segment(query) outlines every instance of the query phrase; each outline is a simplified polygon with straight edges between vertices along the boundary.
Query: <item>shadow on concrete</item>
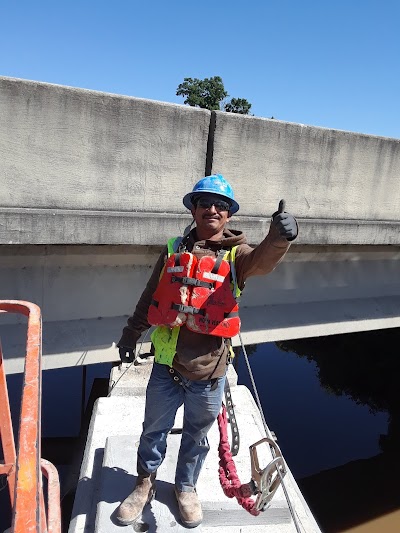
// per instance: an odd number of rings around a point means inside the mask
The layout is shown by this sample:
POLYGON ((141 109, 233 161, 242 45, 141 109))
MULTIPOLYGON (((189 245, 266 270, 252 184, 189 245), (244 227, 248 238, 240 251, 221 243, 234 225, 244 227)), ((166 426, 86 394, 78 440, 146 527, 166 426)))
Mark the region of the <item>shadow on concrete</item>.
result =
MULTIPOLYGON (((115 508, 110 517, 111 522, 115 525, 120 526, 116 519, 116 511, 119 503, 127 497, 133 489, 136 482, 137 476, 127 473, 124 469, 104 467, 101 475, 104 482, 101 492, 101 500, 110 503, 115 504, 115 508)), ((156 489, 155 500, 167 508, 165 515, 172 515, 173 519, 169 516, 169 528, 179 525, 179 512, 174 493, 174 484, 160 480, 156 480, 156 489)), ((159 524, 152 509, 152 503, 146 505, 141 516, 135 524, 135 531, 147 531, 149 532, 162 531, 162 524, 159 524)))
MULTIPOLYGON (((77 495, 92 495, 94 499, 92 503, 88 499, 75 506, 74 511, 71 515, 71 520, 91 509, 86 517, 85 530, 94 530, 97 509, 97 523, 101 531, 114 531, 121 526, 116 519, 116 511, 119 505, 132 491, 136 483, 137 475, 129 474, 126 470, 116 467, 97 467, 103 458, 103 453, 97 453, 95 458, 93 471, 98 473, 94 479, 83 478, 78 482, 77 495), (97 487, 99 489, 96 496, 97 487)), ((165 513, 161 513, 161 520, 157 520, 152 508, 154 501, 145 507, 141 516, 131 527, 136 531, 145 531, 150 532, 163 531, 167 524, 168 530, 174 531, 177 527, 180 531, 179 518, 179 512, 174 493, 174 484, 160 480, 156 480, 156 492, 155 499, 158 505, 166 506, 165 513), (165 516, 165 522, 162 521, 165 516)))

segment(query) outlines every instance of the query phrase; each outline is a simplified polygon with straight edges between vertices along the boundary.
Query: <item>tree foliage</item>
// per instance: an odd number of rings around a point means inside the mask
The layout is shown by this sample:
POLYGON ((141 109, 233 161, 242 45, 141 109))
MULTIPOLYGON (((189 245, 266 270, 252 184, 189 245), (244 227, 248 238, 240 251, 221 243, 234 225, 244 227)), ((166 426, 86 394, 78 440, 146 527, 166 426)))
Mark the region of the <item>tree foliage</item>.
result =
POLYGON ((230 101, 225 104, 224 108, 226 112, 236 113, 241 114, 249 114, 251 107, 252 103, 251 105, 246 99, 240 98, 232 98, 230 101))
POLYGON ((176 95, 185 97, 184 103, 191 106, 203 108, 211 110, 219 110, 221 101, 229 95, 225 90, 222 79, 218 76, 210 78, 206 78, 202 80, 195 78, 184 78, 184 82, 178 86, 176 95))
POLYGON ((246 99, 240 98, 233 98, 229 101, 224 103, 224 100, 229 96, 224 86, 222 78, 218 76, 202 79, 194 78, 184 78, 184 81, 177 87, 176 96, 182 96, 185 98, 184 103, 191 106, 207 109, 212 111, 217 110, 224 110, 228 112, 243 114, 249 114, 251 105, 246 99))

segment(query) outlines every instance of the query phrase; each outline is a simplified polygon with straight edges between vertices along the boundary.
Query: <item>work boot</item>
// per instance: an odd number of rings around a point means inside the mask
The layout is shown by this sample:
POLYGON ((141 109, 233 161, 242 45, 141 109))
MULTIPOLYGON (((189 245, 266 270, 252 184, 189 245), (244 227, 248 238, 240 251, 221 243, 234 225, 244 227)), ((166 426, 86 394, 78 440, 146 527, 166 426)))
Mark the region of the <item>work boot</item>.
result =
POLYGON ((132 493, 121 503, 116 512, 116 520, 122 525, 129 525, 136 521, 140 516, 144 507, 147 503, 151 502, 155 495, 155 484, 156 472, 150 474, 146 472, 138 475, 135 487, 132 493))
POLYGON ((182 523, 185 527, 193 528, 199 525, 203 521, 203 516, 200 502, 198 498, 197 493, 195 490, 191 492, 181 492, 175 486, 175 493, 178 504, 179 510, 180 515, 182 523))

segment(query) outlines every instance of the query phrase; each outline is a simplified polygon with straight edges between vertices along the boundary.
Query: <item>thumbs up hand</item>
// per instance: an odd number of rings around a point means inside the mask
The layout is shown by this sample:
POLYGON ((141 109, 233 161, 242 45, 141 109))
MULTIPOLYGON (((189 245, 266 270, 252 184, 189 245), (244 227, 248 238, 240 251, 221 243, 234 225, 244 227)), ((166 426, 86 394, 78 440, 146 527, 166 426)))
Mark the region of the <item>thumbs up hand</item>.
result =
POLYGON ((289 213, 285 212, 285 200, 282 199, 279 203, 278 209, 272 216, 271 225, 275 226, 281 236, 286 238, 288 241, 292 241, 297 237, 298 233, 298 226, 296 221, 294 217, 289 213))

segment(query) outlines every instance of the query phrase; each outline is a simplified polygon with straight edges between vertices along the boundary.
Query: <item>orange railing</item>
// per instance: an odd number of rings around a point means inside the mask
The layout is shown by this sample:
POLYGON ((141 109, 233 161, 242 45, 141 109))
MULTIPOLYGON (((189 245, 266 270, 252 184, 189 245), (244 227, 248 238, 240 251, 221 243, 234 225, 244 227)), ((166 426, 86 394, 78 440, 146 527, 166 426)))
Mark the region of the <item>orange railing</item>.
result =
POLYGON ((0 301, 0 312, 24 314, 28 319, 27 344, 19 426, 18 452, 16 452, 1 345, 0 346, 0 436, 5 461, 0 463, 0 474, 7 474, 12 513, 12 533, 61 533, 60 489, 57 470, 52 464, 41 458, 41 369, 42 329, 40 308, 33 303, 9 300, 11 301, 0 301), (42 474, 47 478, 47 497, 45 502, 42 474))

